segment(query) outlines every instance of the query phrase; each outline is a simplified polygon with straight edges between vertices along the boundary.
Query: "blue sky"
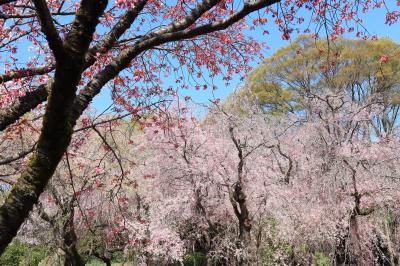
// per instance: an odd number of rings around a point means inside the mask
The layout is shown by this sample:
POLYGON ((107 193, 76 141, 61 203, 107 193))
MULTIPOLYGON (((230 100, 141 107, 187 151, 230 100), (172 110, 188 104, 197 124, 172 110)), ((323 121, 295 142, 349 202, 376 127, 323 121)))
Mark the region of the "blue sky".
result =
MULTIPOLYGON (((388 37, 400 43, 400 24, 395 24, 390 26, 385 24, 386 8, 380 8, 362 15, 363 24, 371 35, 376 35, 379 37, 388 37)), ((219 88, 216 90, 196 91, 194 88, 189 90, 181 91, 182 97, 189 96, 197 103, 209 103, 210 100, 217 98, 223 100, 238 87, 241 83, 239 76, 235 76, 230 85, 226 86, 224 81, 221 80, 221 78, 217 78, 213 83, 219 88)), ((281 34, 270 18, 271 22, 264 26, 270 33, 269 35, 262 35, 262 30, 257 30, 249 32, 250 35, 261 42, 265 42, 270 48, 263 51, 263 57, 269 57, 277 50, 289 44, 291 40, 287 41, 281 39, 281 34)), ((96 97, 93 103, 93 107, 99 111, 107 107, 111 104, 110 95, 108 90, 104 90, 100 96, 96 97)), ((167 87, 170 85, 174 86, 174 78, 167 78, 164 82, 164 86, 167 87)), ((252 67, 256 67, 259 61, 255 61, 251 63, 252 67)), ((390 9, 397 9, 393 0, 392 6, 389 6, 390 9)), ((348 35, 344 37, 354 38, 354 35, 348 35)), ((296 35, 292 35, 292 40, 296 39, 296 35)))
MULTIPOLYGON (((386 8, 380 8, 362 15, 363 23, 371 35, 376 35, 379 37, 388 37, 400 43, 400 27, 399 23, 391 26, 385 24, 386 8)), ((209 103, 209 100, 215 99, 217 98, 223 100, 238 87, 241 83, 239 76, 234 76, 233 79, 227 87, 220 77, 213 81, 218 88, 217 90, 203 90, 197 91, 193 88, 185 91, 180 91, 182 97, 189 96, 197 103, 209 103)), ((269 18, 269 23, 263 27, 271 33, 268 35, 262 35, 262 30, 259 29, 248 33, 251 36, 261 42, 265 42, 270 48, 263 51, 263 57, 270 57, 276 50, 289 44, 290 40, 288 41, 282 40, 281 35, 273 21, 273 19, 269 18)), ((95 98, 92 105, 97 112, 101 112, 111 104, 110 90, 106 87, 105 87, 100 95, 95 98)), ((25 61, 28 56, 32 56, 32 52, 27 52, 29 43, 25 42, 19 43, 20 49, 17 58, 21 61, 25 61)), ((166 87, 170 86, 176 87, 174 83, 175 79, 171 77, 172 78, 165 78, 163 86, 166 87)), ((389 0, 389 10, 399 10, 394 0, 389 0)), ((256 67, 260 60, 256 60, 250 63, 252 67, 256 67)), ((310 17, 305 14, 299 14, 306 18, 310 17)), ((292 35, 292 40, 296 39, 296 34, 292 35)), ((350 35, 348 37, 355 37, 350 35)))

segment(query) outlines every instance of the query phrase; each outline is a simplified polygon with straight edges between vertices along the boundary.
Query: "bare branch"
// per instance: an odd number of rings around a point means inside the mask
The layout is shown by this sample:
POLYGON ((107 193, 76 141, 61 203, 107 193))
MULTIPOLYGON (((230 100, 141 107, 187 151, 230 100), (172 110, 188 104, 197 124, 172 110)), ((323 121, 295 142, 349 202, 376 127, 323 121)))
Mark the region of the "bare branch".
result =
MULTIPOLYGON (((0 13, 0 18, 5 20, 10 19, 19 19, 32 18, 37 16, 37 14, 36 13, 24 14, 8 14, 0 13)), ((56 13, 51 13, 51 15, 56 16, 70 16, 75 14, 75 12, 54 12, 56 13)))

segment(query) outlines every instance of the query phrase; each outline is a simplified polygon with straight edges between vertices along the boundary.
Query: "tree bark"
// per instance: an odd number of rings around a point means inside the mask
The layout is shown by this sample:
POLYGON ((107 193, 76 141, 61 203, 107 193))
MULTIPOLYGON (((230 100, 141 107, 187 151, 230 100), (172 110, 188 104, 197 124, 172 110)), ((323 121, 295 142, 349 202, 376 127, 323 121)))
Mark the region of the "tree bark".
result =
POLYGON ((108 257, 104 255, 101 255, 97 253, 95 254, 94 255, 94 256, 102 260, 106 265, 107 266, 111 266, 111 258, 108 257))
POLYGON ((85 264, 75 247, 72 248, 65 252, 65 261, 64 265, 67 266, 84 266, 85 264))
POLYGON ((239 182, 235 184, 234 183, 232 195, 234 202, 235 213, 238 219, 239 223, 239 238, 242 242, 245 246, 246 245, 250 242, 251 238, 251 228, 252 228, 248 210, 246 204, 246 197, 242 189, 242 187, 240 183, 239 182), (237 205, 239 205, 239 208, 237 208, 237 205))
POLYGON ((239 161, 237 167, 237 182, 231 187, 230 196, 230 200, 234 210, 239 222, 239 238, 244 246, 245 246, 250 242, 251 234, 250 235, 252 225, 249 213, 246 202, 246 196, 243 190, 244 169, 245 161, 246 156, 243 151, 243 146, 240 141, 240 139, 236 138, 234 132, 234 128, 230 126, 229 128, 230 136, 237 150, 238 154, 239 161))
POLYGON ((63 45, 63 51, 58 51, 58 55, 54 80, 50 88, 50 93, 43 121, 42 131, 39 138, 36 150, 29 162, 27 167, 9 193, 4 203, 0 208, 0 255, 16 235, 21 225, 28 216, 33 207, 37 202, 40 195, 43 191, 67 148, 71 140, 73 130, 76 120, 71 121, 71 111, 74 101, 78 83, 82 74, 84 63, 84 56, 88 49, 100 15, 102 14, 107 4, 107 0, 83 0, 73 23, 70 33, 67 35, 63 45))
POLYGON ((10 125, 14 123, 25 114, 35 108, 40 104, 46 100, 48 96, 48 93, 46 89, 46 85, 40 85, 36 90, 26 93, 26 95, 22 96, 7 109, 3 111, 0 111, 0 131, 4 130, 10 125))
POLYGON ((77 242, 77 238, 74 226, 74 207, 71 203, 69 210, 69 214, 68 219, 64 225, 63 229, 64 247, 66 257, 65 258, 65 266, 84 266, 85 264, 76 247, 77 242))

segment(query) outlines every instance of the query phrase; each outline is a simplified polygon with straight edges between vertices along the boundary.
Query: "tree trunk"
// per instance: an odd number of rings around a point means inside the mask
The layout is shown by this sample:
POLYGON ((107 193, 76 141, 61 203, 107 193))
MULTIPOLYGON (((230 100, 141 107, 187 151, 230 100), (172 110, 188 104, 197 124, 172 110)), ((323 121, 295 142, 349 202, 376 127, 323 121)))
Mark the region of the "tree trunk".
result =
POLYGON ((76 95, 77 87, 83 71, 84 59, 100 16, 108 4, 106 0, 84 0, 81 4, 76 14, 71 30, 67 35, 61 47, 57 46, 57 51, 52 50, 56 57, 56 69, 53 82, 50 87, 46 110, 43 120, 43 125, 36 149, 27 167, 9 193, 4 203, 0 208, 0 255, 16 235, 21 225, 27 217, 48 183, 70 142, 76 120, 71 120, 71 111, 76 95))
POLYGON ((111 266, 111 259, 107 257, 104 256, 101 258, 102 260, 106 265, 107 266, 111 266))
MULTIPOLYGON (((111 258, 110 258, 104 254, 102 255, 101 255, 97 252, 96 252, 92 255, 98 258, 103 261, 106 265, 107 266, 111 266, 111 258)), ((104 252, 107 253, 109 252, 104 252)))
POLYGON ((111 266, 111 260, 108 258, 107 257, 107 261, 103 261, 106 263, 106 266, 111 266))
POLYGON ((85 264, 82 258, 78 252, 76 248, 76 246, 73 246, 67 249, 65 253, 65 266, 84 266, 85 264))
POLYGON ((84 266, 85 264, 76 247, 77 243, 77 237, 74 226, 74 208, 72 204, 70 204, 69 208, 70 214, 68 218, 68 219, 64 225, 63 230, 64 245, 64 249, 66 253, 65 262, 65 266, 84 266))
POLYGON ((234 210, 239 222, 239 239, 242 241, 243 245, 247 245, 250 242, 251 234, 250 235, 252 224, 251 226, 251 221, 249 216, 249 212, 247 208, 246 201, 246 195, 245 195, 240 182, 238 182, 233 185, 232 192, 231 191, 232 195, 231 201, 234 208, 234 210))

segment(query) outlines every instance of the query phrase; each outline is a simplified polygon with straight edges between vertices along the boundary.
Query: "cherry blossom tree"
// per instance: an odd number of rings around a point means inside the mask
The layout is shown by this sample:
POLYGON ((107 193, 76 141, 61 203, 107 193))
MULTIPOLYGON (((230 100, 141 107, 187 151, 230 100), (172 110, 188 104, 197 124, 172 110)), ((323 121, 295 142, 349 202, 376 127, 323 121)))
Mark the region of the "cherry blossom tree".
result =
MULTIPOLYGON (((73 230, 76 236, 75 245, 79 245, 94 232, 106 236, 104 258, 117 248, 138 263, 171 263, 182 260, 191 250, 204 252, 209 262, 236 265, 247 263, 298 263, 309 264, 314 262, 318 254, 324 254, 330 261, 339 265, 351 263, 361 265, 379 263, 397 263, 399 252, 396 245, 399 236, 396 218, 399 199, 397 151, 399 143, 396 128, 387 136, 376 139, 365 133, 370 128, 369 123, 382 107, 373 99, 359 102, 343 95, 334 95, 328 90, 309 100, 311 116, 295 115, 278 116, 266 114, 255 103, 245 104, 247 100, 240 96, 238 100, 242 101, 242 113, 219 105, 213 109, 205 121, 200 121, 188 113, 189 107, 181 106, 175 115, 151 115, 135 123, 111 122, 113 126, 95 126, 96 130, 79 131, 40 201, 51 221, 72 221, 56 218, 58 206, 52 191, 58 189, 55 195, 75 207, 61 216, 70 218, 73 212, 73 230), (331 99, 344 99, 327 103, 325 98, 328 94, 331 99), (120 163, 128 174, 121 175, 120 163)), ((64 238, 59 235, 53 239, 65 246, 64 238)))
MULTIPOLYGON (((243 263, 288 263, 311 264, 321 256, 338 265, 379 265, 383 264, 396 265, 399 259, 399 251, 396 246, 399 236, 397 215, 399 192, 397 152, 399 143, 398 129, 395 122, 390 130, 377 132, 373 126, 387 107, 387 101, 382 101, 382 91, 372 89, 360 100, 346 90, 328 84, 303 96, 307 114, 302 109, 277 116, 260 108, 255 97, 244 98, 241 91, 229 99, 240 104, 239 109, 224 105, 214 108, 204 122, 200 122, 186 113, 187 107, 181 107, 182 113, 163 123, 157 119, 146 128, 142 146, 150 150, 143 168, 143 179, 147 180, 151 194, 142 196, 147 197, 150 252, 164 257, 174 253, 174 259, 192 247, 206 253, 209 260, 233 265, 243 263), (163 236, 152 237, 152 230, 162 228, 163 236), (197 223, 196 230, 187 224, 197 223), (156 253, 157 247, 164 251, 156 253)), ((374 57, 378 64, 383 63, 379 57, 374 57)), ((391 83, 396 84, 396 77, 391 77, 391 83)), ((391 68, 396 73, 395 63, 391 68)))
POLYGON ((84 265, 86 257, 95 256, 110 266, 113 253, 123 251, 126 245, 124 223, 129 219, 136 219, 136 210, 132 207, 136 204, 137 198, 134 189, 135 183, 126 169, 134 163, 128 154, 130 149, 121 150, 119 146, 126 142, 127 130, 131 127, 124 123, 114 123, 110 122, 113 126, 105 124, 94 126, 89 129, 80 130, 76 133, 68 150, 55 172, 54 177, 40 198, 36 207, 20 230, 18 235, 19 239, 34 243, 44 243, 51 247, 49 253, 60 253, 66 265, 84 265), (127 207, 128 201, 132 208, 128 213, 127 207), (126 187, 130 188, 130 195, 126 194, 126 187))
MULTIPOLYGON (((203 123, 186 115, 178 116, 166 123, 157 120, 145 129, 147 141, 141 141, 150 152, 143 167, 143 184, 148 184, 151 194, 143 195, 148 201, 148 223, 150 250, 154 255, 158 246, 161 258, 173 254, 175 260, 192 246, 206 253, 210 261, 230 264, 253 263, 296 263, 311 264, 318 254, 324 254, 332 263, 343 264, 371 265, 385 262, 396 265, 399 254, 395 244, 398 239, 398 224, 391 219, 396 211, 399 198, 399 181, 395 178, 398 166, 396 153, 399 143, 396 127, 391 134, 377 138, 371 130, 370 124, 384 107, 374 94, 363 102, 355 101, 345 92, 327 88, 309 98, 309 115, 305 116, 301 112, 278 117, 265 113, 254 104, 249 104, 245 112, 227 109, 223 106, 216 108, 203 123), (163 236, 152 237, 152 230, 162 230, 163 236), (187 227, 190 223, 197 223, 197 228, 187 227)), ((243 111, 245 101, 239 93, 243 111)))
MULTIPOLYGON (((116 105, 115 110, 136 115, 150 107, 152 102, 176 93, 172 88, 162 88, 161 74, 176 75, 176 82, 184 88, 189 87, 187 80, 192 78, 200 84, 203 77, 223 75, 225 80, 230 80, 232 75, 249 71, 248 63, 253 56, 259 54, 262 45, 244 33, 248 23, 243 19, 251 13, 258 11, 258 17, 250 22, 253 26, 267 24, 269 14, 278 26, 284 39, 288 39, 292 31, 301 31, 297 26, 307 19, 300 15, 300 10, 310 10, 308 21, 327 26, 325 30, 333 40, 345 32, 344 25, 351 23, 360 24, 357 10, 366 11, 384 6, 386 2, 376 1, 279 1, 275 0, 241 1, 228 0, 180 1, 175 2, 146 0, 129 1, 85 0, 78 1, 4 0, 0 2, 2 20, 0 26, 2 58, 5 62, 5 71, 0 78, 2 86, 0 120, 0 130, 5 131, 33 110, 43 117, 39 136, 35 145, 17 156, 32 153, 17 181, 13 185, 0 209, 0 253, 8 245, 42 193, 70 144, 76 123, 93 99, 105 87, 111 85, 112 98, 116 105), (25 55, 23 48, 30 45, 29 57, 25 55)), ((392 24, 397 22, 398 11, 389 10, 385 22, 392 24)), ((362 37, 363 31, 356 34, 362 37)))
MULTIPOLYGON (((9 100, 2 104, 2 130, 8 126, 22 115, 47 100, 40 137, 27 167, 9 194, 0 211, 1 251, 11 240, 39 197, 70 142, 73 128, 77 120, 92 100, 108 82, 117 77, 121 72, 133 69, 133 82, 144 78, 145 68, 149 63, 143 63, 139 56, 148 51, 156 58, 160 56, 155 48, 170 43, 175 43, 174 51, 184 51, 181 40, 193 39, 197 36, 206 36, 198 42, 214 39, 206 34, 225 29, 244 18, 247 14, 275 3, 261 1, 246 3, 237 10, 229 11, 221 1, 190 2, 187 8, 180 2, 174 5, 157 1, 115 2, 113 8, 106 10, 109 1, 83 1, 77 2, 53 1, 50 5, 43 1, 33 1, 31 5, 25 1, 7 1, 1 3, 5 20, 11 19, 14 23, 11 27, 4 29, 5 37, 15 33, 17 39, 25 37, 38 48, 37 55, 23 70, 8 70, 2 79, 3 82, 17 80, 11 94, 6 94, 9 100), (102 28, 111 28, 102 36, 95 32, 101 18, 102 28), (137 22, 136 32, 144 33, 130 35, 128 31, 133 22, 137 22), (38 84, 37 88, 23 89, 25 82, 38 84), (45 67, 31 69, 33 65, 41 62, 45 63, 45 67), (156 30, 147 29, 147 22, 154 24, 156 30), (138 19, 142 13, 150 13, 147 18, 138 19), (18 90, 22 95, 13 102, 13 95, 18 96, 18 90), (169 26, 162 25, 165 20, 170 21, 169 26), (60 20, 52 20, 60 14, 60 20), (41 33, 36 29, 40 23, 41 33)), ((239 41, 236 45, 250 45, 244 38, 240 31, 242 26, 240 22, 233 28, 232 34, 245 43, 239 41)), ((160 89, 156 86, 152 86, 146 90, 138 94, 158 95, 160 89)), ((16 51, 19 45, 12 43, 3 45, 11 54, 16 51)), ((123 99, 117 95, 120 89, 115 88, 115 101, 125 106, 123 99)), ((130 81, 116 78, 116 84, 124 87, 130 81)), ((138 112, 140 105, 127 106, 130 112, 138 112)), ((228 60, 230 71, 237 69, 228 60)), ((132 88, 131 95, 137 94, 138 88, 132 88)), ((220 67, 214 67, 214 72, 219 73, 220 67)), ((203 53, 207 49, 200 49, 196 53, 203 53)), ((200 57, 199 65, 205 65, 200 57)), ((223 39, 227 35, 216 35, 223 39)), ((242 62, 238 68, 244 66, 242 62)), ((160 66, 153 65, 156 69, 160 66)))
POLYGON ((283 168, 290 164, 273 136, 260 129, 267 128, 268 121, 258 112, 251 118, 238 117, 234 115, 218 111, 209 122, 203 125, 195 118, 185 113, 186 107, 182 107, 182 116, 159 118, 145 129, 145 134, 141 143, 149 153, 144 157, 143 180, 138 182, 146 187, 143 191, 153 191, 142 196, 148 204, 147 226, 149 226, 149 240, 152 246, 150 252, 154 254, 156 247, 166 248, 159 256, 167 257, 174 255, 175 260, 190 249, 199 250, 206 253, 210 262, 232 264, 254 261, 251 235, 253 223, 257 224, 265 208, 267 196, 264 189, 268 187, 277 189, 282 185, 286 186, 290 170, 280 169, 275 160, 279 160, 283 168), (153 236, 154 231, 163 231, 163 238, 153 236), (263 168, 262 164, 271 162, 271 168, 263 168), (276 157, 270 158, 274 152, 276 157), (157 168, 152 167, 157 163, 157 168))

